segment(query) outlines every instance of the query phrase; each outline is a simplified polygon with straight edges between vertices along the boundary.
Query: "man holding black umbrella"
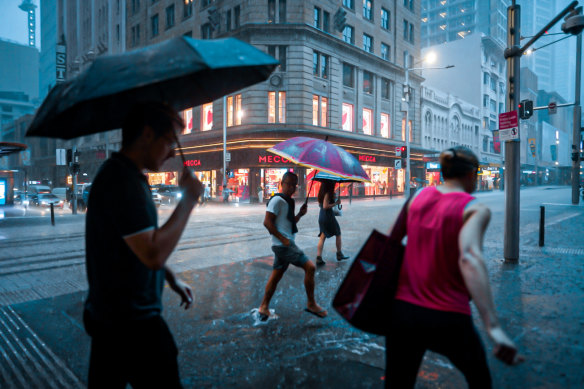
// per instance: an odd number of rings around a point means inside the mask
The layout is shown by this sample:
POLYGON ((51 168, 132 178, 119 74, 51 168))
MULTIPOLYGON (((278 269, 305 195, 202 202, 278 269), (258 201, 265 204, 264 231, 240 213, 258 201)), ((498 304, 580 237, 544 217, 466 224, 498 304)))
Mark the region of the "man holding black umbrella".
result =
POLYGON ((180 297, 186 309, 193 303, 191 288, 176 277, 166 264, 185 227, 191 212, 203 190, 203 186, 188 170, 184 170, 179 182, 183 195, 172 215, 162 227, 158 227, 157 213, 143 170, 158 171, 166 160, 173 157, 177 132, 185 125, 175 110, 161 103, 142 103, 134 107, 128 115, 122 129, 122 149, 103 164, 93 183, 89 198, 86 226, 86 263, 89 285, 89 295, 85 305, 84 318, 86 329, 92 338, 89 374, 89 388, 125 387, 128 382, 134 387, 159 387, 172 388, 181 387, 178 371, 177 349, 170 331, 161 316, 162 307, 161 296, 165 280, 180 297))

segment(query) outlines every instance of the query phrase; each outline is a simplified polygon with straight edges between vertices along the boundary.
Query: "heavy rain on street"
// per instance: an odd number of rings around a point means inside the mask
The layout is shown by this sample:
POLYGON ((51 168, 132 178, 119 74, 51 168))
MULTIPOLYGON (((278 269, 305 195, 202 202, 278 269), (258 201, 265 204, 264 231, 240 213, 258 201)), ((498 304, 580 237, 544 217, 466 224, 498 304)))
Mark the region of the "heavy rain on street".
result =
MULTIPOLYGON (((384 339, 352 329, 330 306, 332 298, 350 265, 351 260, 338 263, 334 257, 334 244, 327 240, 324 252, 325 266, 316 271, 316 298, 329 312, 329 318, 319 319, 304 312, 305 298, 302 286, 302 273, 297 269, 288 270, 270 306, 279 318, 260 323, 252 312, 259 304, 271 266, 272 256, 268 235, 262 224, 265 207, 260 205, 211 203, 196 208, 169 264, 194 288, 195 304, 188 312, 179 308, 176 296, 167 290, 164 295, 164 313, 178 345, 182 382, 187 387, 382 387, 384 371, 384 339)), ((492 209, 492 220, 485 239, 485 255, 500 319, 528 360, 523 364, 512 369, 489 357, 495 387, 578 387, 584 379, 580 364, 584 357, 583 334, 584 330, 582 261, 584 249, 580 236, 584 226, 584 207, 568 205, 569 187, 548 186, 522 189, 521 194, 521 254, 519 264, 509 265, 502 260, 503 228, 503 191, 478 193, 477 198, 492 209), (540 205, 546 208, 545 247, 538 247, 540 205)), ((41 382, 48 387, 81 387, 86 382, 90 339, 84 332, 81 318, 83 302, 87 292, 84 265, 84 215, 63 214, 56 217, 56 226, 51 226, 49 216, 7 217, 0 221, 0 319, 3 362, 1 373, 17 388, 20 382, 41 382)), ((346 253, 353 256, 372 229, 387 230, 403 203, 403 197, 344 201, 345 214, 340 219, 346 253)), ((464 379, 445 358, 428 352, 420 371, 417 388, 463 387, 464 379)), ((297 243, 314 260, 318 229, 316 203, 310 202, 308 215, 300 222, 297 243)), ((161 221, 168 217, 172 208, 164 205, 158 209, 161 221)), ((491 344, 482 335, 490 354, 491 344)), ((476 314, 475 324, 482 329, 476 314)))

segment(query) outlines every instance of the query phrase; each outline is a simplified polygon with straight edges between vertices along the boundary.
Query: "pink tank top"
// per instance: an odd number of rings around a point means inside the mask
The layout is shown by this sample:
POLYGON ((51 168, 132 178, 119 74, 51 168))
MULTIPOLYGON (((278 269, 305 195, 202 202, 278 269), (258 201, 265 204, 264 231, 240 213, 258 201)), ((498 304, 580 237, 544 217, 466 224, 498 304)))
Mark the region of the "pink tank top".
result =
POLYGON ((467 314, 471 314, 469 303, 470 297, 459 268, 459 248, 458 237, 463 224, 463 213, 466 206, 475 197, 463 192, 443 194, 434 187, 427 187, 412 201, 408 215, 408 237, 396 295, 396 299, 431 309, 467 314))

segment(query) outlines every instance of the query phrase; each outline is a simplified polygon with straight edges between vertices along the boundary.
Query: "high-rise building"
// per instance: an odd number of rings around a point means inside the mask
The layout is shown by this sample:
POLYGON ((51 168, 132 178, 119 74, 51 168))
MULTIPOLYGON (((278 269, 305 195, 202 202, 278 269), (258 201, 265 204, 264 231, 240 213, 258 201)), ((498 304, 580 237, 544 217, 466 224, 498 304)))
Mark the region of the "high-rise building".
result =
POLYGON ((505 0, 421 0, 421 33, 422 47, 427 47, 464 38, 468 35, 475 33, 482 33, 494 39, 502 45, 506 45, 507 29, 507 11, 510 1, 505 0))
MULTIPOLYGON (((280 65, 267 81, 227 96, 225 107, 222 99, 183 111, 187 127, 180 138, 188 167, 192 166, 203 183, 211 185, 213 194, 218 194, 224 184, 234 191, 237 199, 257 201, 257 187, 263 188, 265 198, 277 191, 280 178, 285 171, 292 169, 300 175, 300 193, 305 193, 309 185, 305 180, 308 170, 265 151, 280 140, 300 135, 322 138, 341 145, 358 158, 372 179, 372 184, 353 186, 355 196, 403 192, 405 175, 395 151, 397 146, 404 145, 406 130, 402 101, 406 62, 414 66, 420 58, 420 2, 411 0, 393 2, 344 0, 340 2, 326 2, 314 0, 269 0, 261 2, 243 2, 238 0, 192 1, 144 1, 132 0, 127 2, 127 48, 133 49, 183 35, 199 38, 237 37, 278 58, 280 65), (227 182, 223 182, 223 154, 221 146, 224 124, 227 136, 227 150, 230 154, 228 165, 227 182), (224 107, 227 122, 222 121, 224 107)), ((411 135, 412 177, 422 178, 425 174, 421 142, 419 85, 422 77, 412 71, 410 75, 411 92, 408 126, 411 135)), ((149 175, 150 184, 174 184, 182 166, 180 159, 175 158, 164 166, 163 172, 149 175)), ((347 194, 347 188, 343 186, 343 195, 347 194)))

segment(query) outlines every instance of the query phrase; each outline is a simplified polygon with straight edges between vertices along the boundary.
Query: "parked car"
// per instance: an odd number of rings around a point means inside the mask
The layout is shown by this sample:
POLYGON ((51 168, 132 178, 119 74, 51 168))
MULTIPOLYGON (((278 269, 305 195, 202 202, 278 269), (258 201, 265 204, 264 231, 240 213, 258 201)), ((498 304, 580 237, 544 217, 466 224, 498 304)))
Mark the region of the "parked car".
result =
POLYGON ((178 186, 168 185, 156 185, 152 187, 153 191, 155 190, 161 197, 161 203, 170 205, 175 204, 182 198, 182 192, 178 186))
POLYGON ((68 189, 67 187, 56 187, 58 188, 53 188, 51 193, 60 198, 61 200, 66 201, 67 201, 68 189))
POLYGON ((55 207, 63 207, 64 203, 64 200, 60 199, 60 198, 53 194, 47 193, 49 194, 43 193, 37 195, 34 201, 34 205, 41 207, 49 207, 51 203, 52 205, 53 203, 55 207))
POLYGON ((153 190, 152 193, 152 199, 154 202, 157 208, 162 204, 162 197, 157 191, 153 190))

